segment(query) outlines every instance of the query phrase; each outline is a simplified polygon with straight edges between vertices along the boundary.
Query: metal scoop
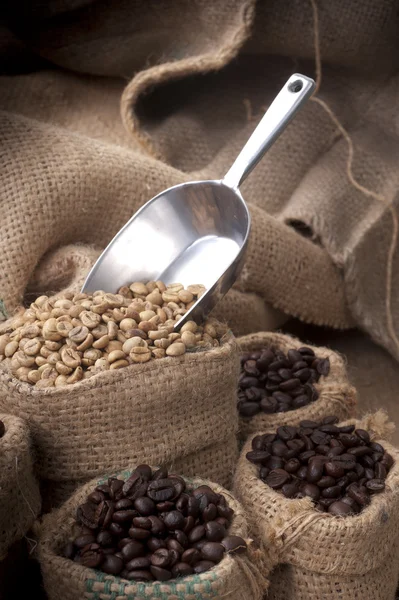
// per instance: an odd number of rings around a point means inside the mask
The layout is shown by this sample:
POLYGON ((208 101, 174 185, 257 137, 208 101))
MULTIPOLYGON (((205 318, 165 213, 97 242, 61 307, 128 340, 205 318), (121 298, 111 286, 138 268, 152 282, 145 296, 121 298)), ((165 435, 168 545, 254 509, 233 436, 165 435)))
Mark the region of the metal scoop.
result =
POLYGON ((177 331, 188 320, 202 321, 234 283, 242 266, 250 230, 250 214, 239 190, 240 186, 267 150, 279 136, 299 109, 311 95, 315 85, 313 79, 295 73, 289 79, 271 105, 223 180, 207 180, 180 184, 163 191, 145 204, 117 234, 101 255, 91 270, 82 288, 82 292, 101 290, 114 293, 122 286, 137 281, 161 280, 166 284, 178 282, 185 286, 196 283, 202 283, 207 289, 175 326, 177 331))

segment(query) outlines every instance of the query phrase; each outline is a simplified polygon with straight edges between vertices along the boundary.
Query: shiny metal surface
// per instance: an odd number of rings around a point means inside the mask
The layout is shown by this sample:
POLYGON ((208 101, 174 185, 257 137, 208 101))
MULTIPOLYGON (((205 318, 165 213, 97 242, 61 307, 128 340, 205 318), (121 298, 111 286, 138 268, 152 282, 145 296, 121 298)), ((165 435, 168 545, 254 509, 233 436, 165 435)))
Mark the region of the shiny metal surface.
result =
POLYGON ((82 290, 89 293, 98 290, 114 292, 123 285, 136 281, 162 280, 166 283, 179 282, 186 286, 195 283, 202 283, 208 289, 176 326, 177 331, 189 318, 200 322, 231 287, 236 279, 242 266, 250 229, 250 215, 238 188, 267 150, 285 128, 297 111, 310 96, 314 88, 314 81, 304 76, 295 74, 291 76, 266 113, 224 179, 220 181, 199 181, 174 186, 156 196, 142 207, 117 234, 101 255, 88 275, 82 290))

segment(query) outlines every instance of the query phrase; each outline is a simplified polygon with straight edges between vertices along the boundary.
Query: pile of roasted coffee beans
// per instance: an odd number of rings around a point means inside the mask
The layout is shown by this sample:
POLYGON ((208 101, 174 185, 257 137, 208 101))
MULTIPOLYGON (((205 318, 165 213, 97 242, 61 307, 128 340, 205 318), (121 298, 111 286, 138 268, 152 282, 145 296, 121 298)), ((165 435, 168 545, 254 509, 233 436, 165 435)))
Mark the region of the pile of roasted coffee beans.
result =
POLYGON ((302 421, 298 427, 284 426, 278 428, 275 434, 257 435, 252 442, 252 451, 247 453, 247 459, 259 467, 259 476, 262 481, 288 498, 302 498, 307 496, 311 498, 319 510, 338 516, 357 514, 369 504, 371 495, 381 492, 385 489, 385 480, 394 460, 379 443, 372 442, 368 432, 351 425, 339 426, 337 417, 327 417, 320 422, 302 421))
POLYGON ((64 556, 85 566, 130 580, 145 581, 165 581, 209 570, 222 560, 226 553, 242 553, 246 551, 246 543, 240 536, 228 535, 228 529, 234 514, 223 495, 215 493, 210 487, 203 485, 192 490, 187 489, 184 479, 162 468, 153 472, 149 465, 139 465, 126 481, 115 478, 110 478, 106 484, 97 486, 77 511, 77 520, 80 526, 79 535, 65 547, 64 556))
POLYGON ((321 375, 328 376, 330 369, 330 362, 328 358, 324 359, 317 358, 312 349, 305 347, 297 349, 290 349, 286 355, 279 350, 267 349, 251 352, 247 352, 241 356, 241 371, 238 390, 238 409, 241 416, 250 417, 262 412, 267 414, 285 412, 304 407, 318 398, 318 393, 312 384, 319 381, 321 375))
POLYGON ((181 356, 187 352, 219 346, 218 334, 213 321, 209 320, 199 327, 194 321, 187 321, 178 332, 174 332, 174 326, 206 290, 203 285, 191 285, 186 289, 178 283, 165 286, 161 281, 144 283, 134 283, 119 290, 117 295, 100 291, 89 294, 66 293, 63 298, 41 296, 24 311, 14 318, 7 332, 0 336, 0 361, 4 360, 14 376, 20 380, 42 388, 72 384, 102 371, 122 368, 130 364, 147 362, 153 359, 181 356))
POLYGON ((6 432, 4 422, 0 420, 0 438, 2 438, 5 434, 5 430, 6 432))

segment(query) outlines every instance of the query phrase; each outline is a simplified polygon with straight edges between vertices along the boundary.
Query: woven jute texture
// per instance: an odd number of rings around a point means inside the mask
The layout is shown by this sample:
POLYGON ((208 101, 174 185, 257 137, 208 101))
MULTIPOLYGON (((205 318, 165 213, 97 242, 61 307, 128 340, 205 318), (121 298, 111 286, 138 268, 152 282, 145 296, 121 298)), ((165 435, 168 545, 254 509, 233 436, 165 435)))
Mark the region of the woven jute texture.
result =
MULTIPOLYGON (((165 464, 168 468, 170 472, 175 472, 190 477, 195 477, 206 478, 227 488, 230 488, 238 456, 238 446, 236 436, 232 432, 229 438, 193 453, 186 456, 182 456, 165 464)), ((41 492, 43 503, 43 511, 48 512, 52 509, 60 506, 71 497, 73 493, 87 481, 72 480, 65 482, 46 480, 41 481, 41 492)))
POLYGON ((29 431, 26 423, 21 419, 5 414, 0 413, 0 420, 4 423, 6 431, 4 435, 0 440, 0 560, 4 558, 10 545, 19 540, 25 535, 32 525, 39 513, 41 504, 38 482, 35 478, 33 470, 32 451, 29 431))
MULTIPOLYGON (((234 436, 239 425, 235 403, 235 391, 239 368, 237 345, 231 333, 225 333, 220 346, 207 351, 190 353, 178 358, 167 358, 139 365, 132 365, 114 372, 108 371, 62 389, 37 390, 32 386, 14 379, 4 368, 0 368, 0 409, 28 419, 36 451, 36 468, 40 478, 60 482, 83 480, 108 472, 115 471, 132 462, 167 463, 191 454, 234 436)), ((226 463, 227 477, 232 467, 226 463)))
MULTIPOLYGON (((44 580, 44 586, 50 600, 80 600, 84 598, 91 600, 156 600, 174 600, 221 599, 227 597, 233 600, 261 600, 268 586, 268 578, 270 567, 266 555, 249 545, 248 554, 239 556, 229 555, 224 558, 221 563, 207 573, 169 582, 135 583, 88 569, 62 557, 62 548, 71 539, 77 506, 84 501, 88 494, 97 484, 98 480, 93 480, 78 490, 68 502, 59 509, 44 517, 39 533, 38 555, 44 580)), ((235 512, 230 532, 248 539, 247 521, 243 509, 230 492, 220 486, 201 479, 187 480, 188 488, 207 483, 218 493, 224 494, 230 506, 235 512)), ((129 472, 123 472, 123 477, 127 476, 129 472)))
MULTIPOLYGON (((249 435, 260 431, 265 432, 273 430, 282 425, 298 425, 301 420, 319 420, 330 415, 336 415, 342 420, 355 415, 357 396, 355 388, 349 384, 345 363, 342 357, 337 353, 327 348, 311 346, 306 345, 314 350, 317 357, 330 359, 330 372, 327 377, 321 376, 319 382, 313 385, 320 396, 316 401, 302 408, 282 413, 272 414, 260 413, 251 418, 240 417, 240 437, 244 439, 249 435)), ((297 349, 304 346, 303 342, 292 336, 273 332, 268 333, 264 332, 240 337, 237 341, 241 351, 254 351, 266 348, 278 349, 285 353, 290 349, 297 349)))
POLYGON ((399 451, 384 439, 393 430, 384 412, 380 411, 359 421, 353 420, 344 421, 345 424, 353 423, 369 431, 373 440, 378 440, 396 460, 388 475, 384 492, 373 496, 370 504, 357 516, 341 518, 316 511, 309 499, 290 500, 267 486, 258 478, 257 468, 244 457, 251 447, 252 438, 246 442, 239 460, 234 481, 234 491, 248 513, 252 535, 261 539, 272 539, 276 554, 276 561, 281 565, 272 576, 271 597, 275 600, 280 600, 284 598, 318 600, 325 597, 337 599, 393 600, 399 577, 399 451))

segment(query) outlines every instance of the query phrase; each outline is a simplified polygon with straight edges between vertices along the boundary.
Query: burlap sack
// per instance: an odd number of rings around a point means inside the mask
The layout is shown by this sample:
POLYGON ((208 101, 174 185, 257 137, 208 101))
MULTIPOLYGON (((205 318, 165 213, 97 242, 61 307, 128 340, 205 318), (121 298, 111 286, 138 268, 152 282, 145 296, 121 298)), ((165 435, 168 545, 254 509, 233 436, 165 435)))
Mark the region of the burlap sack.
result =
MULTIPOLYGON (((238 455, 238 447, 235 434, 231 434, 227 439, 188 455, 179 457, 165 464, 170 472, 178 473, 188 477, 195 477, 206 478, 226 488, 230 489, 238 455)), ((62 505, 65 501, 69 499, 76 490, 86 482, 72 480, 65 482, 56 482, 49 480, 41 480, 41 493, 43 501, 42 511, 47 512, 62 505)))
MULTIPOLYGON (((245 439, 250 434, 260 431, 265 432, 276 429, 279 425, 298 425, 301 420, 319 420, 330 415, 336 415, 342 420, 355 415, 357 396, 355 388, 349 383, 344 359, 337 353, 327 348, 310 346, 319 358, 330 358, 330 372, 328 376, 321 376, 318 383, 313 384, 319 395, 317 400, 302 408, 282 413, 270 414, 260 413, 251 418, 239 417, 239 424, 240 438, 245 439)), ((278 349, 286 353, 290 349, 298 349, 306 344, 292 336, 272 332, 270 333, 260 333, 244 336, 237 340, 241 351, 254 351, 264 348, 278 349)))
MULTIPOLYGON (((110 600, 116 597, 120 600, 156 600, 168 600, 221 599, 227 597, 233 600, 261 600, 268 585, 269 566, 265 555, 249 547, 248 554, 239 556, 228 555, 213 569, 206 573, 168 582, 136 583, 88 569, 62 557, 61 553, 65 545, 71 538, 71 532, 75 519, 77 506, 84 500, 91 489, 98 484, 98 480, 94 480, 79 489, 70 500, 59 509, 44 518, 39 532, 38 553, 46 591, 50 600, 80 600, 84 597, 93 600, 110 600)), ((232 495, 219 485, 208 483, 214 490, 225 495, 235 515, 230 529, 231 533, 247 538, 248 534, 246 517, 242 508, 232 495)), ((186 483, 197 486, 208 482, 200 479, 193 479, 186 483)), ((123 476, 128 476, 126 471, 123 476)))
POLYGON ((23 537, 30 528, 39 513, 41 503, 38 483, 34 475, 31 443, 29 431, 27 425, 23 420, 7 414, 0 413, 0 419, 4 424, 6 430, 4 436, 0 438, 0 561, 4 558, 9 547, 23 537))
POLYGON ((189 353, 176 359, 169 358, 102 373, 66 388, 39 390, 15 379, 0 364, 0 408, 28 420, 37 454, 36 467, 39 478, 54 482, 85 481, 94 476, 117 470, 130 462, 168 463, 188 456, 226 440, 226 456, 220 464, 211 467, 212 460, 208 459, 204 466, 223 480, 229 477, 235 455, 232 441, 237 430, 238 420, 235 404, 235 389, 238 373, 238 350, 234 338, 228 332, 223 339, 220 347, 204 352, 189 353))
POLYGON ((275 600, 319 600, 327 597, 336 600, 393 600, 399 577, 399 451, 384 439, 392 430, 391 424, 387 423, 385 413, 381 412, 366 416, 362 421, 348 420, 346 424, 353 423, 372 432, 371 438, 379 441, 396 460, 386 479, 386 489, 383 493, 373 496, 370 505, 357 516, 340 518, 315 511, 310 499, 290 500, 267 486, 257 477, 257 468, 244 457, 251 447, 251 438, 245 444, 237 466, 234 483, 234 491, 248 513, 253 535, 261 540, 272 538, 276 553, 276 560, 281 566, 273 573, 269 597, 275 600))

